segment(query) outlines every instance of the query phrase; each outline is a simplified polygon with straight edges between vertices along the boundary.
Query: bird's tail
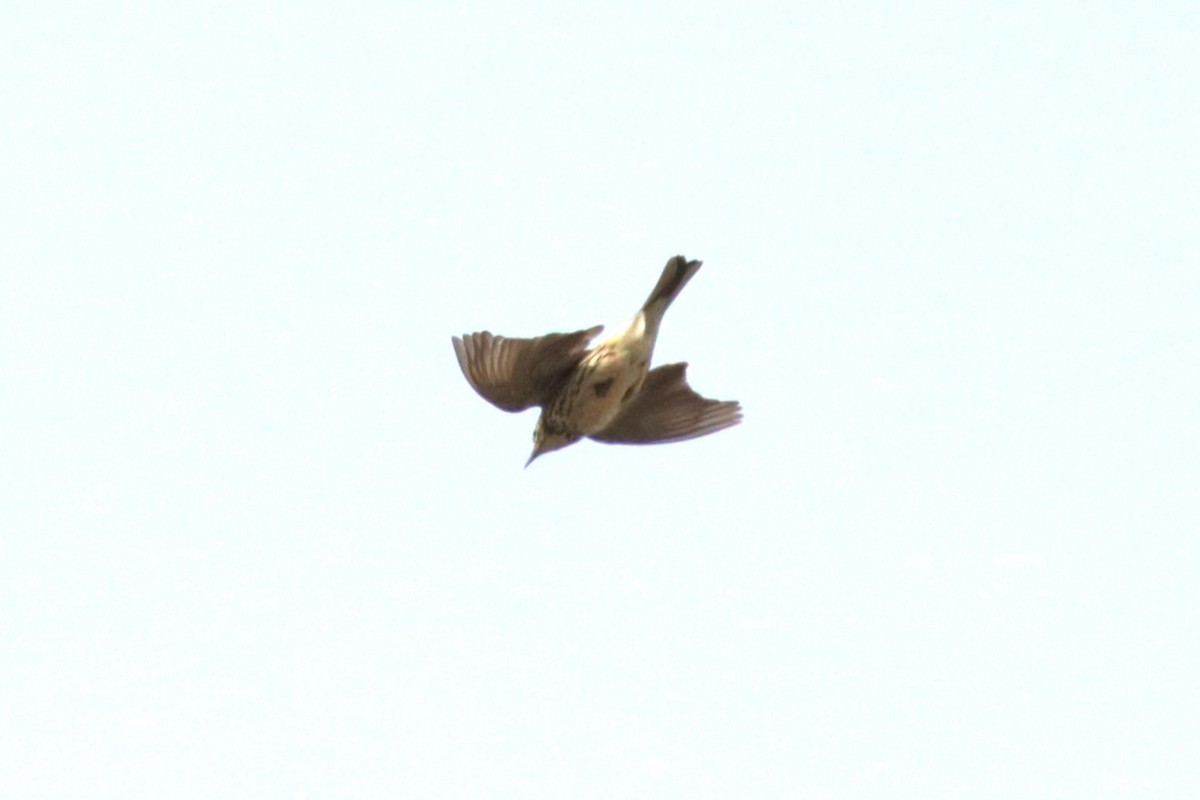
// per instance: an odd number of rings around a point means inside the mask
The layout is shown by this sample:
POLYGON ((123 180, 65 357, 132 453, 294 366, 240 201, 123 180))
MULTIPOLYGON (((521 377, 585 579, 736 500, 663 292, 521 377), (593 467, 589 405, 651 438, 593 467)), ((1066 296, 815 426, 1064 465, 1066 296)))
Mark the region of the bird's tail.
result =
POLYGON ((689 261, 683 256, 679 254, 668 261, 658 282, 641 309, 649 316, 660 318, 667 308, 701 266, 702 262, 697 260, 689 261))

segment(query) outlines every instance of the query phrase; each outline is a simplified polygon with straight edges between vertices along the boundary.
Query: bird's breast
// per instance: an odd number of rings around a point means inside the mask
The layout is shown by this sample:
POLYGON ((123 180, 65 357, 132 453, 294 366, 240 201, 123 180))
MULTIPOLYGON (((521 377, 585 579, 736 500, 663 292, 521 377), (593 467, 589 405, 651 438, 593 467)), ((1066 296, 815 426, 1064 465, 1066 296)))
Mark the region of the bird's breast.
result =
POLYGON ((617 348, 612 348, 591 360, 572 413, 577 427, 584 436, 599 432, 609 425, 641 387, 647 372, 648 360, 639 353, 617 348))

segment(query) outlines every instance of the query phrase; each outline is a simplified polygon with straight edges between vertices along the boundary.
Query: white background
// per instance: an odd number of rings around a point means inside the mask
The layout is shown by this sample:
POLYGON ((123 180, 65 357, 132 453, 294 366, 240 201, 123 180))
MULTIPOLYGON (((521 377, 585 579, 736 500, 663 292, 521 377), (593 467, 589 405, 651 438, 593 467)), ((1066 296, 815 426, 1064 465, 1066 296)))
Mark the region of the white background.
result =
POLYGON ((0 54, 0 795, 10 798, 444 797, 1141 798, 1200 794, 1200 11, 1186 2, 461 4, 28 3, 5 11, 0 54), (706 263, 666 316, 657 360, 687 360, 698 391, 745 405, 743 426, 685 444, 636 449, 584 442, 522 469, 536 415, 506 415, 479 400, 458 371, 449 336, 482 329, 519 336, 627 321, 676 252, 706 263))

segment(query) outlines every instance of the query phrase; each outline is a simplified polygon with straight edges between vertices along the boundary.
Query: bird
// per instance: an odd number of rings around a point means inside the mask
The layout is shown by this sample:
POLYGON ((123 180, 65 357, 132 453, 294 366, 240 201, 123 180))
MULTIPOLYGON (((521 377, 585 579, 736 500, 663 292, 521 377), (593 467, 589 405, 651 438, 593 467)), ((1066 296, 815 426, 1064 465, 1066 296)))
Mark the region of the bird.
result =
POLYGON ((540 456, 586 439, 613 444, 647 444, 676 442, 703 436, 737 425, 743 418, 740 403, 703 398, 687 384, 685 361, 649 368, 664 313, 703 263, 680 255, 667 261, 658 282, 626 329, 593 347, 588 346, 604 326, 531 338, 504 337, 485 331, 451 337, 459 365, 467 381, 483 399, 503 410, 515 413, 538 405, 542 409, 533 436, 534 449, 525 464, 526 468, 540 456))

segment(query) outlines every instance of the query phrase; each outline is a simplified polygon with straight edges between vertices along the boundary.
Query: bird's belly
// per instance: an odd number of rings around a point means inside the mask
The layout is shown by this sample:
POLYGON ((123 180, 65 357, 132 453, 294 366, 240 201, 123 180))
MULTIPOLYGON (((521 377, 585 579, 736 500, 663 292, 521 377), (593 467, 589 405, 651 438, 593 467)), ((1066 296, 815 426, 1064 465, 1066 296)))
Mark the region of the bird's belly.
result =
POLYGON ((623 355, 613 355, 600 362, 589 376, 576 407, 576 423, 581 433, 586 436, 604 430, 618 415, 630 399, 635 396, 644 381, 647 371, 647 360, 623 355))

